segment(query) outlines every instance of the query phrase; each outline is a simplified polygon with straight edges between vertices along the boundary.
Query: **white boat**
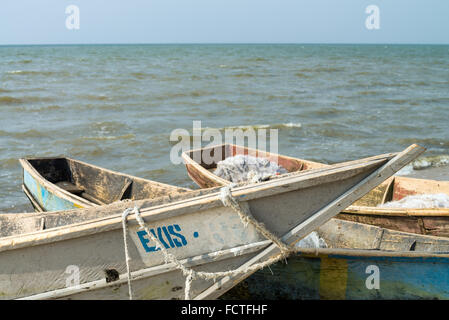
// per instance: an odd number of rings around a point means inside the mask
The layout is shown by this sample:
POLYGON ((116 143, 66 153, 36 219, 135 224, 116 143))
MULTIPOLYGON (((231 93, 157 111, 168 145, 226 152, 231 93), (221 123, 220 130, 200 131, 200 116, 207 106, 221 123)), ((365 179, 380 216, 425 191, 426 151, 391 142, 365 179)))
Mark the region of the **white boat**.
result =
POLYGON ((281 240, 286 245, 292 245, 330 219, 421 154, 425 149, 414 144, 399 154, 388 154, 282 176, 265 182, 233 187, 229 197, 223 199, 225 189, 217 188, 193 191, 156 199, 129 201, 75 210, 0 215, 0 299, 127 299, 131 296, 136 299, 215 299, 257 270, 256 265, 270 262, 282 252, 275 240, 281 240), (218 274, 215 280, 199 278, 188 282, 179 265, 189 271, 214 273, 231 270, 236 271, 229 275, 218 274), (261 233, 260 225, 250 223, 246 226, 242 223, 241 213, 248 213, 267 228, 271 239, 261 233), (123 210, 136 207, 140 209, 126 217, 122 216, 123 210), (227 205, 229 201, 237 201, 240 212, 227 205), (176 261, 166 262, 164 252, 175 257, 176 261), (164 248, 160 250, 152 238, 153 234, 164 248), (139 218, 144 219, 145 229, 139 224, 139 218))

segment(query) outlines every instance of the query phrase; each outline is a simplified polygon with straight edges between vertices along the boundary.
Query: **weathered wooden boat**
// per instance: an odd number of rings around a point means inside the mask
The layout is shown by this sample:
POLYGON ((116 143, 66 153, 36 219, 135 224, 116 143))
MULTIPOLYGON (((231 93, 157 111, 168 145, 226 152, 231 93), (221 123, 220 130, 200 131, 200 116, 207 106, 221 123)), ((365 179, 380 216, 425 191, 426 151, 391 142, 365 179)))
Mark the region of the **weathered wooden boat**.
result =
POLYGON ((30 158, 19 160, 23 168, 23 189, 36 211, 51 211, 66 210, 110 204, 117 201, 147 199, 156 198, 164 195, 182 193, 190 190, 183 188, 169 185, 116 172, 80 161, 68 158, 30 158))
MULTIPOLYGON (((378 206, 390 201, 398 201, 409 195, 430 194, 444 193, 449 195, 449 181, 438 181, 395 176, 388 179, 370 192, 340 213, 337 218, 379 226, 395 230, 428 235, 443 236, 449 236, 449 208, 432 208, 428 209, 410 208, 383 208, 378 206)), ((217 166, 217 161, 207 164, 201 161, 204 154, 211 155, 222 155, 216 159, 220 160, 240 154, 250 154, 256 157, 264 158, 277 163, 290 172, 322 168, 329 165, 270 153, 234 145, 227 144, 186 152, 182 156, 185 162, 188 174, 193 181, 201 187, 208 187, 229 185, 230 182, 215 175, 214 171, 217 166)))
POLYGON ((289 299, 346 299, 350 300, 407 299, 449 299, 449 238, 430 236, 401 232, 370 225, 336 219, 332 219, 317 230, 318 234, 325 239, 328 247, 314 249, 298 248, 298 253, 288 258, 287 263, 279 262, 267 269, 260 270, 221 297, 227 299, 262 299, 266 300, 289 299))
POLYGON ((231 183, 213 173, 217 166, 217 162, 237 155, 249 155, 260 158, 264 158, 276 163, 283 167, 289 172, 298 172, 325 167, 328 165, 320 163, 276 154, 236 145, 230 144, 225 144, 209 147, 183 152, 181 156, 184 161, 189 176, 200 188, 205 188, 229 185, 231 183))
POLYGON ((295 173, 257 184, 237 186, 230 191, 227 187, 192 191, 155 199, 134 200, 75 210, 0 215, 0 299, 127 299, 130 291, 135 299, 179 299, 185 296, 184 289, 195 299, 212 299, 218 297, 253 273, 258 263, 271 263, 272 259, 280 256, 281 250, 275 238, 263 236, 257 224, 249 223, 246 227, 240 218, 247 213, 266 226, 270 233, 288 245, 292 245, 389 177, 424 151, 422 147, 414 145, 398 154, 388 154, 334 165, 319 169, 295 173), (189 283, 174 261, 166 263, 164 252, 170 253, 181 264, 191 270, 212 272, 238 270, 239 274, 220 275, 215 281, 201 278, 189 283), (228 205, 230 200, 247 211, 228 205), (124 215, 133 207, 140 208, 130 215, 124 215), (128 269, 132 286, 127 285, 128 269))

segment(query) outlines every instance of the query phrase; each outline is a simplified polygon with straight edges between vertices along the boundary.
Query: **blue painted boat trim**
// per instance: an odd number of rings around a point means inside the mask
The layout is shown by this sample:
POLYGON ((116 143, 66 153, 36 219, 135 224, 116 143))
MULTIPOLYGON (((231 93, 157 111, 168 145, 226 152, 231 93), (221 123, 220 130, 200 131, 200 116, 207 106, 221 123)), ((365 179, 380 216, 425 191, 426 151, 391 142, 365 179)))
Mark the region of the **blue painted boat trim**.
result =
POLYGON ((71 201, 61 198, 57 196, 39 183, 30 173, 25 170, 23 172, 23 182, 25 186, 31 194, 36 202, 46 211, 54 211, 76 209, 81 207, 77 205, 71 201))

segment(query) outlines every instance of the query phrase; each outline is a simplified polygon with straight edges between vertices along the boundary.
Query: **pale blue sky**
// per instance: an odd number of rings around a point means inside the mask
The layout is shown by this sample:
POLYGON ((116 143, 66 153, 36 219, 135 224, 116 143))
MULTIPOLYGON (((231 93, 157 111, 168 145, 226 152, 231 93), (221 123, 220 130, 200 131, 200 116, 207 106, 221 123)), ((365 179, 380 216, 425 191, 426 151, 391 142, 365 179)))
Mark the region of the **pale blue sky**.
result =
POLYGON ((0 44, 60 44, 83 43, 436 43, 449 44, 449 0, 289 0, 91 0, 7 0, 0 3, 0 44), (66 16, 65 8, 72 3, 80 8, 80 30, 68 30, 65 25, 66 16), (380 30, 368 30, 365 26, 366 15, 365 8, 369 5, 377 5, 380 10, 380 30))

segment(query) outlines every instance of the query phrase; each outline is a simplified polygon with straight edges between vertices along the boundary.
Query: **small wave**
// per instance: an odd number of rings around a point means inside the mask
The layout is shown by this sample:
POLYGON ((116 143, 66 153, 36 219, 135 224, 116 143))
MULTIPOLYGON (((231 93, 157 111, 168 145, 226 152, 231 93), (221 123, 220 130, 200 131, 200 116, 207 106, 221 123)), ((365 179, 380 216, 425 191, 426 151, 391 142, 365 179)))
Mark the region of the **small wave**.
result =
POLYGON ((160 100, 171 99, 182 98, 191 97, 195 97, 195 98, 199 97, 208 96, 212 94, 210 93, 205 91, 195 90, 195 91, 184 93, 167 93, 161 96, 156 98, 156 99, 160 100))
POLYGON ((0 93, 8 93, 12 91, 10 90, 0 88, 0 93))
POLYGON ((374 87, 409 87, 409 84, 405 83, 391 83, 375 81, 375 82, 370 83, 369 86, 374 87))
POLYGON ((83 158, 96 158, 104 156, 108 154, 109 150, 97 146, 89 148, 83 146, 79 148, 77 147, 72 147, 69 151, 69 156, 83 158))
POLYGON ((40 76, 38 75, 45 76, 57 76, 55 75, 62 76, 69 76, 70 74, 69 72, 65 71, 57 71, 59 72, 51 71, 38 71, 20 70, 14 70, 10 71, 7 71, 6 74, 13 75, 23 75, 40 76))
POLYGON ((202 128, 202 131, 210 129, 216 129, 222 131, 229 129, 236 130, 240 129, 244 130, 251 129, 255 130, 260 129, 265 129, 270 128, 270 125, 266 124, 261 124, 263 125, 247 125, 233 126, 229 126, 217 128, 209 127, 202 128))
POLYGON ((77 96, 82 99, 83 99, 99 101, 104 101, 109 99, 110 98, 106 95, 98 95, 86 94, 88 95, 83 95, 77 96))
POLYGON ((344 112, 343 111, 343 110, 336 108, 322 108, 309 112, 312 114, 319 116, 333 115, 344 112))
POLYGON ((132 134, 124 134, 126 135, 114 136, 104 136, 86 137, 82 137, 83 140, 99 141, 112 140, 125 140, 134 139, 136 135, 132 134))
POLYGON ((360 95, 364 95, 362 96, 371 95, 377 95, 381 93, 377 91, 361 91, 357 93, 360 95))
POLYGON ((132 72, 134 73, 130 73, 130 76, 134 77, 138 79, 156 79, 157 77, 156 75, 148 73, 140 72, 132 72))
POLYGON ((420 170, 425 169, 431 167, 438 167, 445 166, 449 165, 449 155, 440 155, 438 156, 432 156, 420 158, 414 161, 412 164, 414 170, 420 170))
POLYGON ((116 121, 99 121, 101 122, 97 122, 89 124, 89 129, 101 133, 101 135, 109 135, 118 132, 123 129, 125 130, 129 129, 127 125, 116 121))
POLYGON ((1 96, 0 99, 0 103, 13 104, 23 103, 21 99, 8 96, 1 96))
POLYGON ((443 167, 449 165, 449 155, 439 155, 437 156, 433 156, 421 157, 409 164, 404 167, 395 174, 399 176, 406 176, 411 175, 414 171, 423 170, 431 168, 443 167))
POLYGON ((249 78, 254 77, 254 75, 249 73, 236 73, 238 74, 234 74, 233 77, 240 78, 249 78))
POLYGON ((33 108, 23 107, 19 106, 14 108, 13 110, 19 112, 41 112, 58 110, 62 109, 62 107, 58 105, 51 105, 42 107, 38 108, 33 108))
POLYGON ((16 138, 22 139, 29 138, 43 138, 48 136, 48 133, 46 133, 33 129, 29 129, 29 130, 18 132, 11 132, 0 130, 0 136, 16 138))
MULTIPOLYGON (((301 128, 302 126, 302 124, 300 123, 295 123, 289 122, 291 123, 284 123, 279 125, 282 129, 282 127, 291 128, 301 128)), ((275 128, 277 127, 275 126, 271 126, 275 128)))
POLYGON ((449 97, 436 97, 434 98, 429 98, 415 99, 419 102, 424 103, 422 104, 439 103, 449 103, 449 97))
POLYGON ((299 70, 299 72, 318 73, 331 73, 344 71, 344 69, 343 68, 329 67, 324 67, 318 66, 320 67, 308 68, 304 68, 299 70))
POLYGON ((382 102, 391 103, 399 105, 407 104, 411 102, 410 100, 406 99, 390 99, 386 98, 381 100, 382 102))
POLYGON ((386 142, 391 142, 395 143, 398 142, 402 145, 420 144, 421 145, 427 148, 431 147, 438 148, 448 148, 449 146, 449 140, 446 140, 434 138, 403 138, 398 140, 392 139, 390 139, 386 142))
POLYGON ((218 127, 220 128, 212 127, 202 127, 200 132, 204 132, 206 130, 208 130, 213 129, 221 131, 230 130, 246 130, 273 129, 297 129, 302 127, 302 123, 296 123, 290 122, 290 123, 268 124, 246 125, 234 126, 218 127))
POLYGON ((310 76, 302 72, 298 72, 294 74, 296 75, 295 76, 299 78, 310 78, 310 76))
POLYGON ((31 103, 44 102, 48 102, 53 101, 53 99, 49 97, 28 96, 26 96, 19 98, 14 97, 10 96, 0 96, 0 103, 11 104, 18 104, 31 103))
POLYGON ((253 62, 268 62, 269 60, 265 58, 259 57, 253 57, 255 58, 250 58, 246 61, 253 62))

